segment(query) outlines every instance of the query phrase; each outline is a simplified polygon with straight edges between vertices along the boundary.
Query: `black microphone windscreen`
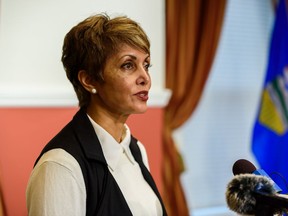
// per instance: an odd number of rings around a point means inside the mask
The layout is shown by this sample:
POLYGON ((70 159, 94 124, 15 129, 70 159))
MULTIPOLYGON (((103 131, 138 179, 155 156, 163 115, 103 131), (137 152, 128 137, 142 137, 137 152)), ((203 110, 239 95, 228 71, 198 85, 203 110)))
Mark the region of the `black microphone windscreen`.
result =
POLYGON ((235 176, 229 184, 228 183, 226 194, 226 201, 230 209, 240 214, 248 214, 252 215, 256 213, 256 198, 255 193, 260 192, 258 193, 263 193, 273 195, 277 192, 274 189, 272 184, 269 179, 263 176, 259 176, 252 174, 241 174, 235 176))
POLYGON ((232 170, 234 175, 250 173, 253 173, 256 169, 256 167, 249 161, 245 159, 240 159, 236 161, 233 166, 232 170))

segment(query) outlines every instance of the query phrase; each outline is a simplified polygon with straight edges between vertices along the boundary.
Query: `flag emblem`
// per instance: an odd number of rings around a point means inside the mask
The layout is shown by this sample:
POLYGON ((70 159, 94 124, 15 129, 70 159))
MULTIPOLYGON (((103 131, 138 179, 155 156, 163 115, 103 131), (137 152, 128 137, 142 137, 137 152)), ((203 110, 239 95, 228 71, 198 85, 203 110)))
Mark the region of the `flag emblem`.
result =
POLYGON ((266 85, 266 87, 263 92, 262 97, 259 116, 259 122, 277 134, 282 135, 286 133, 288 128, 288 114, 287 110, 288 104, 288 94, 287 90, 288 82, 288 67, 287 65, 283 71, 284 76, 279 76, 274 80, 266 85))

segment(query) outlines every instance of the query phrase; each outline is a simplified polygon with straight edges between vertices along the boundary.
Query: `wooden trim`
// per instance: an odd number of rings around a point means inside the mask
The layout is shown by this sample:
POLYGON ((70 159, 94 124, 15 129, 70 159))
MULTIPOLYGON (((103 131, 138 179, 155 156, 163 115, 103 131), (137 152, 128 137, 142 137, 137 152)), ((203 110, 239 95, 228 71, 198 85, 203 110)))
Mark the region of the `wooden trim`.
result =
MULTIPOLYGON (((23 92, 21 88, 16 91, 5 92, 4 89, 0 89, 0 107, 57 107, 61 106, 62 107, 69 107, 78 105, 78 101, 76 95, 73 90, 57 88, 49 88, 29 89, 25 88, 23 92)), ((166 106, 169 100, 172 92, 168 89, 152 89, 150 92, 150 98, 148 102, 148 107, 162 107, 166 106)))

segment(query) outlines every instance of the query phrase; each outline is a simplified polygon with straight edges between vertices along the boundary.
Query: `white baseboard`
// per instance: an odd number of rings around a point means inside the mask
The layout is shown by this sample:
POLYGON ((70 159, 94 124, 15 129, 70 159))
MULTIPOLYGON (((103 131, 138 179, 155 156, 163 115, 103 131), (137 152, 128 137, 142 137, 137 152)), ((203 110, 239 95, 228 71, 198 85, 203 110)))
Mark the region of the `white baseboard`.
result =
MULTIPOLYGON (((55 86, 49 87, 33 87, 29 88, 24 86, 20 88, 19 87, 15 88, 7 87, 0 87, 0 107, 59 107, 59 106, 63 107, 78 106, 78 101, 76 95, 72 89, 68 88, 63 88, 55 86)), ((148 107, 162 107, 166 106, 169 100, 172 92, 168 89, 152 89, 149 94, 150 97, 148 103, 148 107)))

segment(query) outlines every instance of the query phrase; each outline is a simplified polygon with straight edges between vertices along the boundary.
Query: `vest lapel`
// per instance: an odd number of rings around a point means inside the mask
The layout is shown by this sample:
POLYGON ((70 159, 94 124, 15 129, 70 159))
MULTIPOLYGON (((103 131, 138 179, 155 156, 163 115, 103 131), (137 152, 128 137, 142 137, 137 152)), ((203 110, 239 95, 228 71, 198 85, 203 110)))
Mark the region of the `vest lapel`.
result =
POLYGON ((141 152, 137 143, 137 141, 132 135, 131 138, 130 149, 132 154, 139 165, 141 169, 142 175, 143 173, 144 178, 148 183, 153 190, 157 196, 161 204, 163 212, 163 215, 165 216, 167 215, 166 210, 162 201, 161 196, 153 179, 153 178, 150 173, 146 166, 144 164, 142 158, 141 152))

